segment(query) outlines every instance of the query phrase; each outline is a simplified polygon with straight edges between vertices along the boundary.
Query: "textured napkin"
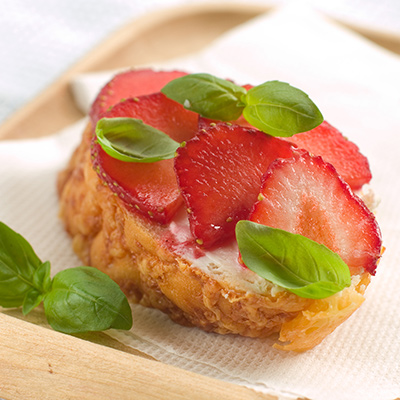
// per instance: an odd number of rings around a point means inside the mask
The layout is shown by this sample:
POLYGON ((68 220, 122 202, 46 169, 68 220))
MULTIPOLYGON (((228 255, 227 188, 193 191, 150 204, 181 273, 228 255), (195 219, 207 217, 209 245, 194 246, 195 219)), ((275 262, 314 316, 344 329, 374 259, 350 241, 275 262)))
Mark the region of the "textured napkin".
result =
MULTIPOLYGON (((398 205, 400 162, 398 151, 400 147, 400 62, 399 58, 301 6, 297 3, 260 17, 226 33, 204 51, 163 65, 195 72, 210 72, 222 77, 229 77, 240 83, 257 83, 277 79, 289 82, 307 92, 323 112, 324 117, 355 142, 369 159, 374 178, 371 184, 381 200, 377 216, 382 230, 386 252, 366 293, 367 300, 358 311, 315 349, 301 354, 284 353, 270 347, 275 338, 262 340, 206 333, 198 329, 178 326, 159 311, 133 306, 134 326, 130 332, 110 331, 110 335, 162 361, 185 369, 254 388, 282 399, 308 398, 314 400, 390 400, 400 397, 400 316, 400 276, 396 271, 400 262, 400 214, 398 205)), ((0 142, 0 219, 25 236, 32 244, 41 258, 52 260, 53 271, 80 264, 72 252, 69 240, 57 218, 56 172, 63 167, 80 138, 86 119, 53 136, 37 140, 0 142)), ((79 106, 86 110, 102 84, 110 77, 110 73, 79 76, 72 84, 79 106)))

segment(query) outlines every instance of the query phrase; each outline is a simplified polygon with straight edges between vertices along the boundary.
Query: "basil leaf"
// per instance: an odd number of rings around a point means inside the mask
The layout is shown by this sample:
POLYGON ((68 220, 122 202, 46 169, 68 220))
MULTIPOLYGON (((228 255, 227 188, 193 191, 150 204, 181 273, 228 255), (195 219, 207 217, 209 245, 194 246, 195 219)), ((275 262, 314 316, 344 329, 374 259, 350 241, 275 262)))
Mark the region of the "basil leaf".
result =
POLYGON ((114 158, 127 162, 131 162, 150 163, 174 157, 176 149, 181 145, 172 139, 166 134, 144 123, 141 120, 133 118, 103 118, 97 122, 96 129, 97 140, 105 152, 114 158))
POLYGON ((17 307, 22 305, 27 294, 33 287, 32 281, 36 270, 42 263, 28 242, 19 234, 14 231, 5 224, 0 222, 0 306, 7 307, 17 307))
POLYGON ((181 104, 186 108, 199 114, 204 117, 224 121, 230 121, 238 119, 241 116, 244 105, 241 100, 242 96, 246 94, 246 89, 236 85, 229 81, 215 77, 209 74, 203 73, 198 74, 192 74, 181 77, 171 81, 160 91, 168 97, 181 104))
POLYGON ((132 315, 128 301, 118 285, 105 274, 91 267, 79 267, 57 273, 52 282, 50 275, 50 262, 42 263, 33 250, 30 244, 19 234, 0 222, 0 306, 7 307, 17 307, 22 305, 22 310, 25 316, 43 301, 47 320, 53 328, 67 333, 103 330, 108 328, 125 329, 130 329, 132 325, 132 315))
POLYGON ((250 89, 244 98, 246 105, 243 111, 244 118, 253 126, 273 136, 290 137, 297 133, 308 131, 314 128, 323 122, 323 116, 317 107, 311 100, 306 93, 283 82, 277 81, 270 81, 250 89))
POLYGON ((306 237, 252 222, 242 220, 236 224, 236 236, 241 256, 246 266, 251 270, 267 280, 292 292, 301 297, 317 299, 328 297, 350 286, 351 280, 349 269, 340 257, 325 246, 311 240, 306 237))
POLYGON ((42 292, 41 292, 34 288, 33 288, 29 291, 28 291, 25 297, 23 304, 22 311, 24 315, 26 315, 39 305, 43 300, 45 296, 46 295, 42 292))
POLYGON ((32 278, 32 282, 34 286, 34 287, 39 289, 44 293, 48 292, 50 290, 52 282, 51 279, 50 273, 51 267, 50 262, 46 261, 47 262, 42 263, 35 271, 32 278))
POLYGON ((59 272, 54 276, 51 290, 44 299, 45 314, 49 323, 53 329, 66 333, 74 333, 92 331, 99 331, 111 328, 122 329, 130 329, 132 325, 132 316, 129 304, 125 296, 117 284, 104 273, 92 267, 76 267, 59 272))

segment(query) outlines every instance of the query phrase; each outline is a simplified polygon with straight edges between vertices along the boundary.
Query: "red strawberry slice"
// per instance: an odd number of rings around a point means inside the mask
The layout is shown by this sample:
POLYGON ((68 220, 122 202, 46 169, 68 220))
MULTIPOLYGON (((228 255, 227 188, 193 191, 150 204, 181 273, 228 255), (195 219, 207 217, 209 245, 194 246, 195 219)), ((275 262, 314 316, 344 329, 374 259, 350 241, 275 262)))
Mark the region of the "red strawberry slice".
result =
POLYGON ((255 204, 249 218, 252 221, 302 235, 326 246, 339 255, 349 267, 352 274, 356 274, 365 270, 374 275, 380 255, 382 243, 379 227, 374 216, 364 204, 350 189, 338 174, 333 166, 323 161, 321 157, 316 157, 303 150, 296 150, 293 158, 275 161, 264 176, 261 191, 262 199, 255 204))
POLYGON ((177 71, 156 71, 149 69, 141 69, 139 70, 131 70, 118 74, 102 88, 92 106, 89 114, 93 123, 96 123, 109 108, 124 99, 150 94, 158 92, 170 81, 187 74, 185 72, 177 71))
MULTIPOLYGON (((221 121, 206 118, 199 116, 198 124, 199 128, 199 130, 209 128, 210 126, 214 126, 221 121)), ((255 127, 250 124, 244 119, 243 115, 241 115, 237 120, 231 121, 228 123, 235 125, 239 125, 243 127, 249 128, 256 129, 255 127)))
MULTIPOLYGON (((169 222, 177 210, 183 203, 177 183, 172 160, 164 160, 153 163, 136 163, 124 162, 113 158, 104 152, 100 146, 95 142, 92 153, 94 157, 93 163, 99 175, 109 186, 130 208, 139 210, 146 215, 163 224, 169 222)), ((162 131, 178 142, 186 141, 192 137, 197 130, 198 115, 185 109, 179 104, 169 99, 160 92, 146 96, 142 96, 137 99, 129 99, 116 105, 108 112, 103 115, 108 118, 119 117, 129 117, 142 119, 144 123, 152 126, 162 131)))
POLYGON ((297 134, 287 139, 295 144, 300 148, 304 148, 313 154, 322 156, 325 161, 332 164, 345 181, 348 183, 353 190, 359 190, 362 186, 370 181, 372 177, 367 158, 361 154, 358 147, 354 143, 347 139, 335 128, 327 122, 325 120, 322 124, 310 131, 297 134))
POLYGON ((175 168, 179 184, 189 212, 189 221, 192 233, 198 243, 208 248, 234 235, 234 229, 238 220, 247 218, 260 190, 261 178, 272 161, 279 157, 292 157, 292 147, 290 143, 267 135, 257 130, 223 123, 219 123, 201 131, 183 147, 178 149, 175 161, 175 168))

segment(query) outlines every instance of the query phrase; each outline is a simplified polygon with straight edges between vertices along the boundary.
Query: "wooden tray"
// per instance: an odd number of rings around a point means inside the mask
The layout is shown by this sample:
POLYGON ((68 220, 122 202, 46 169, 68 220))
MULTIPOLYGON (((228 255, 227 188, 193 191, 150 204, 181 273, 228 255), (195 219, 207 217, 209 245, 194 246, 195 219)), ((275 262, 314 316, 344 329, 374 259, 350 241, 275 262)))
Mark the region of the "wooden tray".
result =
MULTIPOLYGON (((3 310, 0 314, 0 397, 7 399, 153 399, 263 399, 272 400, 276 397, 261 394, 246 388, 202 376, 160 363, 115 341, 101 333, 76 336, 64 335, 47 328, 42 312, 39 308, 24 318, 20 310, 3 310)), ((76 107, 69 91, 69 82, 75 74, 137 65, 144 63, 158 62, 199 50, 227 30, 271 9, 268 5, 230 4, 200 4, 154 13, 135 21, 119 30, 75 65, 35 99, 17 112, 0 127, 0 139, 11 139, 44 136, 55 132, 83 117, 76 107)), ((358 31, 386 48, 400 53, 400 41, 396 38, 359 28, 358 31)))

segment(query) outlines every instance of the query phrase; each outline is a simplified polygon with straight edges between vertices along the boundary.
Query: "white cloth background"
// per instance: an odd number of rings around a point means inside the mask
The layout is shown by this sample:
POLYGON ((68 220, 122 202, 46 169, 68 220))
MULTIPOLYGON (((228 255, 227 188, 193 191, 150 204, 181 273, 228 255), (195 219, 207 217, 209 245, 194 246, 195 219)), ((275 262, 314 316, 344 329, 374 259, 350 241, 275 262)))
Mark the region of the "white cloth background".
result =
MULTIPOLYGON (((208 334, 196 329, 179 327, 158 311, 134 307, 134 326, 131 332, 110 332, 114 337, 150 354, 161 361, 204 374, 252 387, 283 399, 305 397, 315 400, 391 400, 400 396, 400 319, 398 315, 400 278, 398 272, 400 257, 400 214, 398 205, 400 161, 398 154, 400 143, 400 58, 335 25, 303 6, 293 4, 283 9, 250 22, 224 35, 205 51, 186 59, 171 61, 170 66, 196 71, 208 71, 221 76, 228 76, 240 83, 256 83, 272 79, 284 80, 306 91, 319 106, 325 118, 358 144, 364 154, 368 156, 374 176, 372 186, 381 199, 378 216, 387 250, 367 292, 367 299, 361 308, 318 347, 303 354, 290 354, 271 349, 273 339, 261 340, 208 334)), ((65 163, 80 137, 85 120, 50 138, 18 142, 0 142, 0 219, 25 236, 32 244, 41 258, 52 262, 53 272, 66 267, 80 264, 70 249, 70 242, 57 219, 57 200, 55 192, 55 175, 65 163)), ((75 83, 76 92, 81 99, 84 92, 93 93, 93 80, 82 76, 75 83)))

